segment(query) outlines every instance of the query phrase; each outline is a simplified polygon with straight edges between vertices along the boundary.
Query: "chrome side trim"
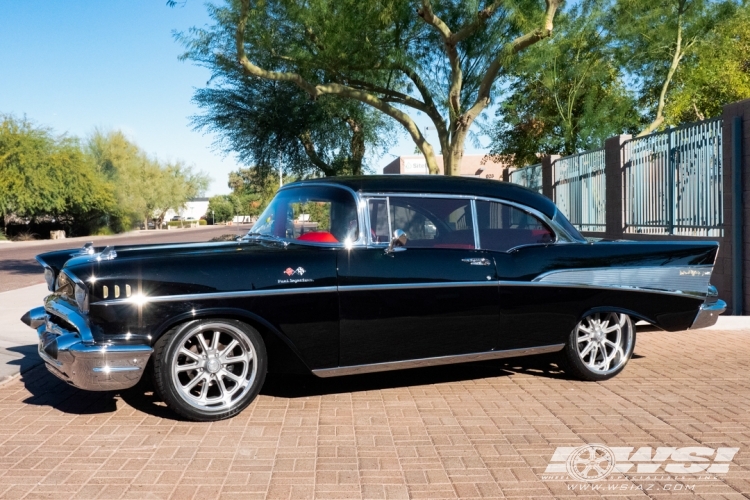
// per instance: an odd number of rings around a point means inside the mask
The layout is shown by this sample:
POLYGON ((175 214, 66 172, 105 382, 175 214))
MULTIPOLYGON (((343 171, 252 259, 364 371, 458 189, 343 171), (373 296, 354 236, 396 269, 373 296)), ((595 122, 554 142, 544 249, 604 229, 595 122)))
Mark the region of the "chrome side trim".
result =
POLYGON ((718 318, 726 309, 726 303, 722 300, 717 300, 716 302, 701 305, 698 313, 690 329, 694 329, 705 328, 713 325, 717 322, 718 318))
POLYGON ((336 286, 321 287, 294 288, 270 290, 255 290, 224 292, 207 293, 185 294, 162 296, 139 296, 135 297, 100 301, 94 303, 91 305, 110 305, 126 303, 143 304, 149 303, 217 299, 235 298, 257 296, 268 296, 298 294, 319 293, 328 293, 338 291, 336 286))
POLYGON ((532 281, 554 284, 601 286, 623 288, 634 288, 685 293, 706 297, 713 266, 704 266, 663 266, 623 267, 572 269, 551 271, 538 276, 532 281))
POLYGON ((357 291, 371 291, 397 289, 418 289, 441 288, 449 288, 473 286, 493 286, 497 287, 499 282, 495 281, 440 282, 436 283, 425 283, 385 284, 351 285, 338 287, 340 292, 357 291))
POLYGON ((459 363, 490 360, 556 352, 562 350, 565 344, 555 344, 546 346, 495 351, 448 356, 379 363, 349 366, 312 370, 312 373, 321 378, 379 372, 459 363))
POLYGON ((389 284, 376 284, 318 287, 296 288, 276 290, 256 290, 172 295, 168 296, 137 296, 126 298, 98 301, 90 305, 140 304, 198 300, 208 300, 257 296, 266 296, 359 291, 369 291, 407 289, 451 288, 477 286, 483 287, 492 286, 518 286, 580 288, 602 289, 603 290, 622 289, 627 291, 686 296, 697 299, 705 297, 705 293, 667 290, 646 288, 637 286, 580 284, 576 283, 560 283, 548 280, 522 281, 496 280, 486 281, 467 281, 389 284))

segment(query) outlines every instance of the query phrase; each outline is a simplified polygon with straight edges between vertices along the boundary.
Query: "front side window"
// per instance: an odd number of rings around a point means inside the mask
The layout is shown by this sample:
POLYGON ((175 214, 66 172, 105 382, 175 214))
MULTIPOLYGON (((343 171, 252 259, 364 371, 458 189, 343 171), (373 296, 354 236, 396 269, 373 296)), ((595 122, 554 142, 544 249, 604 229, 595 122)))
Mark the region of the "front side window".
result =
POLYGON ((555 235, 545 223, 535 216, 531 214, 513 206, 495 202, 483 201, 476 202, 480 244, 483 249, 498 251, 507 251, 518 246, 531 244, 550 243, 555 241, 555 235))
POLYGON ((252 228, 251 232, 285 239, 318 243, 340 244, 357 241, 359 235, 359 230, 357 210, 354 198, 346 191, 338 188, 319 186, 306 186, 282 190, 277 194, 252 228))
POLYGON ((427 198, 409 197, 391 197, 387 199, 371 199, 368 204, 371 230, 370 239, 372 243, 388 243, 394 230, 401 229, 407 234, 407 248, 475 248, 471 207, 471 201, 464 199, 427 198))

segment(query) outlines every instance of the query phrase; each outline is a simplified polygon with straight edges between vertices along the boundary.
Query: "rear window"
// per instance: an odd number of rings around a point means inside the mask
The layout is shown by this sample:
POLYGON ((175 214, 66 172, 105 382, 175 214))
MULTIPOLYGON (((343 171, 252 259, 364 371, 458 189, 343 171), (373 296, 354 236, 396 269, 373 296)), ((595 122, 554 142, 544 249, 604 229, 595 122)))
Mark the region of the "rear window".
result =
POLYGON ((483 201, 476 201, 480 244, 482 248, 495 251, 507 251, 515 247, 523 245, 551 243, 555 241, 555 234, 544 222, 534 215, 513 206, 495 202, 483 201))

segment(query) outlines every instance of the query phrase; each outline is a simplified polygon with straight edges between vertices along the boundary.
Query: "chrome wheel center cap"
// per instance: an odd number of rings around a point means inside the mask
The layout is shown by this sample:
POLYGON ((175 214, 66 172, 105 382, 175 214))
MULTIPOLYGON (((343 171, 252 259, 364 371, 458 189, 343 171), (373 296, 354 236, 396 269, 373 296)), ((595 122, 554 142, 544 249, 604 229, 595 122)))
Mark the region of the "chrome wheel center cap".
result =
POLYGON ((221 368, 221 364, 219 360, 215 358, 209 358, 207 362, 206 363, 206 367, 207 371, 213 374, 213 373, 217 373, 221 368))

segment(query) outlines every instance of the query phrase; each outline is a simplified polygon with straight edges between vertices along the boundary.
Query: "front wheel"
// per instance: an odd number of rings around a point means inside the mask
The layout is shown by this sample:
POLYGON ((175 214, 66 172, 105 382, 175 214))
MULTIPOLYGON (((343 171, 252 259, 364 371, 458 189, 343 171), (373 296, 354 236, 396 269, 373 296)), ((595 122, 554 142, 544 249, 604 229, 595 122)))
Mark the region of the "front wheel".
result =
POLYGON ((622 371, 632 355, 636 338, 636 331, 632 320, 627 314, 612 312, 592 313, 582 319, 571 332, 565 347, 561 353, 562 368, 571 375, 582 380, 593 381, 600 381, 610 379, 622 371))
POLYGON ((229 418, 239 413, 253 401, 263 384, 267 368, 267 358, 264 343, 258 331, 246 324, 235 320, 211 319, 188 322, 178 326, 160 337, 154 347, 153 376, 156 390, 170 408, 182 416, 195 421, 213 421, 229 418))

